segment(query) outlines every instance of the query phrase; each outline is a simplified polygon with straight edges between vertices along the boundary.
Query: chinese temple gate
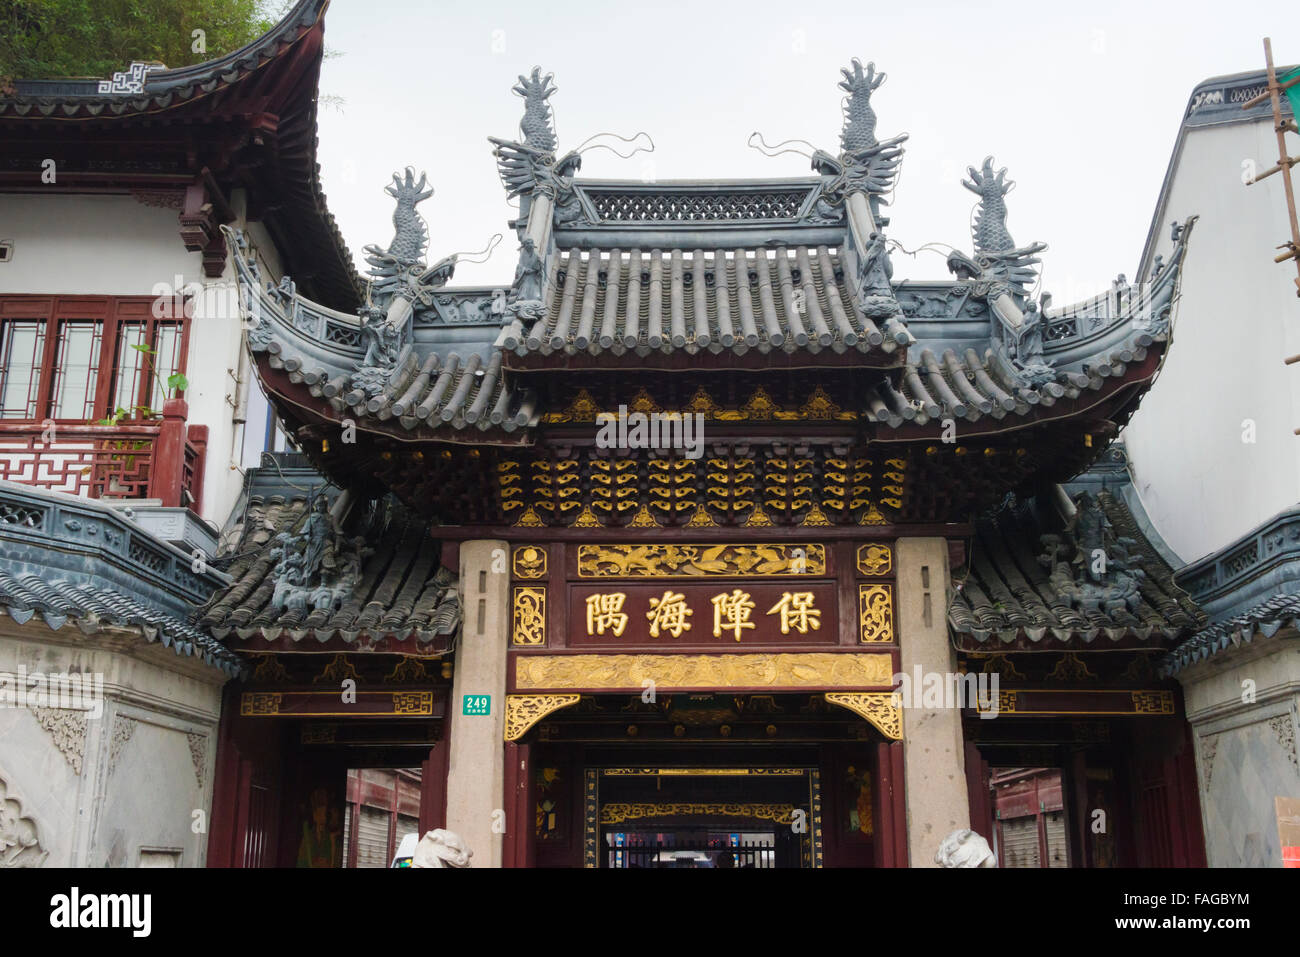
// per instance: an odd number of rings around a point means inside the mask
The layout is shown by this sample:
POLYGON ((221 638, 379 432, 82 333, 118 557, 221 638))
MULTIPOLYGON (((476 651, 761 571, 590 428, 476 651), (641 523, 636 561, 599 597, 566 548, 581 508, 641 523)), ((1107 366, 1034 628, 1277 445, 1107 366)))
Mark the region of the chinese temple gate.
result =
POLYGON ((844 73, 845 119, 838 150, 812 153, 813 177, 786 180, 652 183, 580 180, 580 153, 559 154, 551 116, 551 79, 536 69, 514 88, 526 104, 519 140, 492 139, 504 186, 519 199, 517 277, 508 289, 451 286, 456 256, 428 264, 429 231, 416 208, 433 190, 410 170, 393 178, 395 237, 386 249, 368 246, 369 286, 358 316, 304 298, 291 279, 265 276, 248 236, 226 229, 257 374, 303 456, 270 461, 251 482, 226 569, 232 580, 201 612, 199 624, 249 661, 245 680, 228 688, 210 860, 223 865, 292 864, 304 833, 326 831, 349 767, 422 767, 421 831, 443 826, 462 836, 480 866, 929 866, 944 835, 966 827, 993 838, 990 767, 1044 765, 1063 769, 1073 861, 1091 864, 1195 863, 1199 838, 1195 808, 1183 807, 1185 723, 1175 683, 1157 679, 1149 661, 1195 629, 1199 619, 1109 487, 1062 486, 1096 463, 1154 378, 1166 348, 1189 221, 1152 275, 1069 308, 1033 294, 1042 243, 1018 246, 1007 231, 1006 174, 986 158, 964 184, 980 199, 970 252, 948 255, 949 278, 894 282, 885 211, 907 137, 878 140, 872 96, 885 77, 855 61, 844 73), (933 686, 975 689, 970 698, 930 700, 933 686), (1103 838, 1088 829, 1098 807, 1114 822, 1103 838))

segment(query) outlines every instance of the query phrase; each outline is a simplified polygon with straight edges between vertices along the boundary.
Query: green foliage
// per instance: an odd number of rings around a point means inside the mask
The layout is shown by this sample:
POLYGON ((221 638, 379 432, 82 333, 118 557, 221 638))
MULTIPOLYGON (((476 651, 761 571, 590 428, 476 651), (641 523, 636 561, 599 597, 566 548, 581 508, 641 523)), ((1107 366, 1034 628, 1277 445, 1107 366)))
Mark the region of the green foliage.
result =
POLYGON ((0 0, 0 86, 4 79, 41 79, 71 77, 109 78, 113 72, 123 70, 132 61, 157 61, 175 68, 211 60, 243 47, 270 29, 290 5, 284 0, 0 0), (203 30, 205 49, 195 50, 194 30, 203 30))

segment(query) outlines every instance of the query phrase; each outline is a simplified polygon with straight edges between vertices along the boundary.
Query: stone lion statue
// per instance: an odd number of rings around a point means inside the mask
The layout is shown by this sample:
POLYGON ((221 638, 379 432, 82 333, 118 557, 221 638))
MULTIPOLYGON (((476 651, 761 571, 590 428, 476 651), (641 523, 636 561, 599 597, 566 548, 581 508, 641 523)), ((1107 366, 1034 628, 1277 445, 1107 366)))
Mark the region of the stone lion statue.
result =
POLYGON ((471 868, 470 861, 473 853, 456 833, 442 829, 435 829, 426 833, 417 845, 412 857, 411 868, 471 868))
POLYGON ((992 868, 997 866, 997 859, 986 840, 971 829, 957 829, 942 840, 933 860, 942 868, 992 868))

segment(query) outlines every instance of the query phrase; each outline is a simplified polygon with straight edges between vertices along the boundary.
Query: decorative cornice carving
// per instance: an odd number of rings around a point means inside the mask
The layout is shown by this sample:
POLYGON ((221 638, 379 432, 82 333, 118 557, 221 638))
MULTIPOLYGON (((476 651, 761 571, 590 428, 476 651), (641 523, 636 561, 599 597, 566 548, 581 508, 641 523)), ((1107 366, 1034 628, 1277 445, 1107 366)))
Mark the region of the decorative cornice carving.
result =
POLYGON ((505 717, 505 741, 517 741, 535 724, 551 713, 577 703, 581 699, 579 694, 545 694, 541 695, 507 695, 505 717))
POLYGON ((125 715, 119 714, 115 716, 110 745, 108 769, 108 774, 111 775, 117 766, 121 753, 136 731, 137 721, 125 715))
POLYGON ((52 738, 57 748, 77 775, 81 774, 85 750, 85 742, 88 718, 84 711, 68 709, 33 706, 28 709, 40 725, 52 738))
POLYGON ((196 783, 198 787, 202 788, 204 780, 204 769, 207 746, 207 736, 202 733, 185 733, 196 777, 196 783))
POLYGON ((1295 725, 1292 715, 1289 713, 1272 718, 1268 723, 1277 738, 1279 744, 1296 770, 1300 772, 1300 756, 1297 755, 1295 725))
POLYGON ((838 705, 856 713, 876 727, 888 738, 894 740, 903 740, 902 711, 893 692, 846 693, 842 692, 828 692, 824 695, 826 702, 838 705))

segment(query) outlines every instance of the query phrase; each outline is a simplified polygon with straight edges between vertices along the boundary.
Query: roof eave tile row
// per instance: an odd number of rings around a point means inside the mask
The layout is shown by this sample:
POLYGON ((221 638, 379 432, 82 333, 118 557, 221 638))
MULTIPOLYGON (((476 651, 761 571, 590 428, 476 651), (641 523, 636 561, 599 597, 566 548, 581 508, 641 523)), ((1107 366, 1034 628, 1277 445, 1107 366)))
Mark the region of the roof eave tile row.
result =
POLYGON ((527 322, 516 318, 504 326, 495 345, 520 356, 566 354, 649 356, 683 351, 690 355, 759 352, 883 352, 887 354, 916 341, 898 318, 890 317, 878 325, 862 312, 841 275, 839 250, 800 247, 775 251, 739 248, 733 251, 592 249, 585 259, 576 247, 560 258, 542 317, 527 322))
POLYGON ((159 612, 115 591, 90 585, 47 579, 37 575, 15 577, 0 568, 0 607, 20 626, 38 615, 53 630, 58 631, 71 622, 86 636, 94 635, 109 627, 137 630, 147 643, 159 642, 182 657, 195 657, 232 677, 240 675, 243 665, 238 656, 189 623, 159 612))
POLYGON ((922 349, 918 361, 910 361, 903 372, 901 391, 886 379, 877 391, 866 397, 871 419, 892 429, 949 417, 976 423, 987 416, 998 421, 1010 415, 1026 416, 1037 408, 1050 408, 1060 401, 1075 401, 1125 378, 1131 365, 1143 363, 1156 339, 1146 333, 1138 333, 1122 346, 1092 361, 1081 371, 1059 372, 1057 379, 1038 386, 1022 383, 1003 373, 990 348, 981 356, 972 348, 966 348, 960 357, 954 349, 946 349, 937 357, 931 349, 922 349))
POLYGON ((347 413, 381 422, 393 421, 409 432, 422 426, 434 431, 476 429, 485 433, 496 428, 508 433, 535 425, 539 419, 536 396, 531 390, 511 388, 502 374, 503 356, 496 348, 485 363, 481 354, 474 351, 464 358, 455 351, 444 356, 434 351, 421 359, 413 350, 379 394, 369 397, 362 389, 352 387, 352 373, 334 370, 298 355, 287 355, 283 343, 273 340, 266 348, 268 366, 285 372, 292 383, 305 385, 313 397, 325 399, 336 412, 347 413))
POLYGON ((1276 595, 1243 614, 1204 629, 1171 651, 1162 659, 1159 669, 1161 676, 1171 677, 1188 668, 1232 649, 1246 646, 1261 638, 1268 639, 1287 629, 1292 637, 1300 637, 1300 595, 1276 595))

